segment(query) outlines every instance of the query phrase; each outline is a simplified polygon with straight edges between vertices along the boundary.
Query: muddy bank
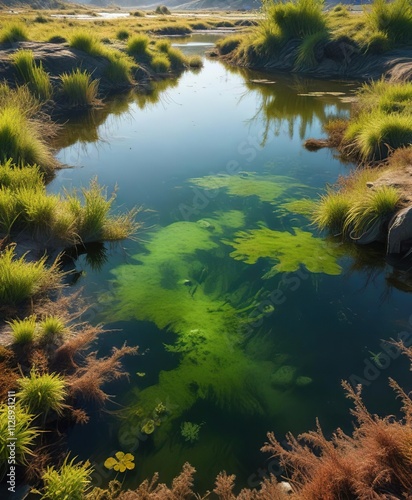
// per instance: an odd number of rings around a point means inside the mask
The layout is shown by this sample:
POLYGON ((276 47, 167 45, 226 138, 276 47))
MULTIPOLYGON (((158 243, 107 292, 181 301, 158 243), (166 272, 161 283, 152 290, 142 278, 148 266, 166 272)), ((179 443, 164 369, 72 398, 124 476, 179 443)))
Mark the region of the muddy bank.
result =
POLYGON ((251 69, 269 71, 284 71, 301 73, 320 78, 345 78, 367 80, 379 79, 383 75, 393 81, 406 81, 412 79, 412 47, 405 47, 389 51, 382 54, 363 54, 351 39, 344 38, 336 40, 316 45, 314 52, 316 60, 316 65, 312 67, 305 67, 297 68, 296 63, 301 40, 290 40, 278 53, 266 57, 250 54, 246 57, 238 57, 235 50, 226 55, 221 54, 217 48, 208 55, 218 57, 231 64, 247 67, 251 69))

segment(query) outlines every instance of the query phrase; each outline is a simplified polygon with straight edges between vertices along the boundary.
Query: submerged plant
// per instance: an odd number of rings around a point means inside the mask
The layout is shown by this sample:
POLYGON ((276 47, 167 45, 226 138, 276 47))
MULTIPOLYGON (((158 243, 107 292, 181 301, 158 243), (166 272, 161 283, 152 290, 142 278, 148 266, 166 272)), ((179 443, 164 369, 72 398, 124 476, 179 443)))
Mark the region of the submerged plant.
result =
POLYGON ((262 225, 260 228, 245 232, 237 233, 233 241, 225 240, 224 243, 231 245, 235 250, 229 255, 235 259, 251 264, 255 264, 259 258, 268 258, 280 261, 270 271, 262 277, 269 278, 280 272, 296 272, 302 264, 312 273, 323 273, 333 275, 338 275, 343 271, 337 262, 338 251, 322 239, 314 237, 312 233, 304 231, 298 228, 292 228, 293 233, 286 231, 274 231, 262 225))
POLYGON ((105 467, 110 470, 112 469, 122 473, 128 470, 133 470, 135 467, 134 460, 134 456, 130 453, 126 453, 119 451, 115 453, 115 457, 108 457, 104 463, 105 467))
POLYGON ((192 443, 193 443, 199 440, 199 434, 201 427, 204 424, 197 424, 190 422, 185 421, 181 425, 181 434, 185 441, 192 443))

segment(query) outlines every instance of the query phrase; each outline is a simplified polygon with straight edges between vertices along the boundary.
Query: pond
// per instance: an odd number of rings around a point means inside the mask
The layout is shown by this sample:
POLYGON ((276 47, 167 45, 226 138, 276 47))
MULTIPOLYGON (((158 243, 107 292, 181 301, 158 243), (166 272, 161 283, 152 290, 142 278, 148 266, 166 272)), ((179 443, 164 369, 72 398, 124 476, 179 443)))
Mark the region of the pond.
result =
MULTIPOLYGON (((135 240, 96 247, 75 262, 79 278, 70 290, 81 288, 91 306, 84 319, 103 324, 113 331, 106 333, 95 348, 103 355, 126 343, 139 346, 139 354, 123 361, 131 377, 111 384, 106 390, 114 396, 107 412, 93 412, 90 423, 70 430, 69 450, 81 459, 90 459, 96 470, 95 483, 106 484, 115 474, 103 467, 104 460, 119 450, 135 455, 136 469, 126 475, 125 484, 132 487, 158 470, 162 482, 169 482, 187 461, 197 468, 196 484, 200 492, 212 488, 215 476, 221 469, 237 476, 238 486, 256 486, 266 472, 281 473, 275 461, 259 452, 270 430, 281 440, 287 431, 297 433, 314 428, 317 416, 326 434, 339 426, 350 432, 349 404, 340 385, 342 379, 364 383, 365 400, 373 412, 396 413, 398 407, 387 381, 391 376, 407 387, 408 361, 386 357, 384 339, 397 338, 401 332, 408 332, 411 301, 408 270, 393 269, 385 260, 384 247, 353 248, 317 232, 308 217, 314 200, 354 166, 341 163, 328 148, 311 154, 301 146, 307 137, 323 137, 322 124, 331 116, 348 114, 356 82, 328 82, 283 74, 271 75, 226 67, 218 61, 205 59, 203 69, 154 86, 151 92, 116 97, 103 109, 66 124, 58 141, 59 159, 75 168, 61 170, 48 189, 54 191, 87 185, 93 176, 110 191, 117 189, 116 208, 143 207, 139 217, 144 223, 135 240)), ((188 53, 203 53, 214 39, 197 37, 185 42, 174 41, 188 53)))

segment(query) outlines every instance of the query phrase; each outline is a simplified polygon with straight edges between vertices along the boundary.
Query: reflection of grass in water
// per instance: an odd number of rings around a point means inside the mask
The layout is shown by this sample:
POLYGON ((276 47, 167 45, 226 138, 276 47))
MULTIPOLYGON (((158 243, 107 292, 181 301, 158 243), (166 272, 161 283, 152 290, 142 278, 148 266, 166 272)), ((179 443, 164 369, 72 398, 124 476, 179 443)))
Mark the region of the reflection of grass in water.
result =
POLYGON ((305 188, 307 187, 296 182, 295 179, 284 176, 272 175, 274 176, 266 175, 262 176, 246 172, 235 175, 226 175, 206 176, 199 178, 194 178, 190 179, 190 183, 205 189, 225 189, 229 195, 242 197, 257 196, 260 201, 273 203, 284 194, 287 190, 292 189, 296 190, 305 188))
POLYGON ((245 232, 238 232, 233 240, 223 241, 235 249, 230 255, 235 259, 254 265, 261 258, 268 258, 279 261, 264 277, 269 278, 280 272, 296 272, 302 264, 312 273, 324 273, 337 276, 342 270, 337 261, 338 253, 322 239, 314 237, 312 233, 293 228, 294 234, 284 231, 274 231, 262 225, 260 228, 245 232))
MULTIPOLYGON (((264 146, 272 126, 275 134, 279 133, 283 124, 287 122, 289 135, 292 139, 296 127, 300 126, 298 130, 300 139, 304 138, 309 127, 316 122, 324 123, 331 114, 338 115, 349 110, 349 104, 343 102, 328 92, 319 92, 319 95, 307 95, 314 90, 322 90, 322 82, 317 83, 291 74, 286 82, 278 74, 273 82, 258 83, 263 75, 259 73, 254 73, 242 68, 227 67, 229 71, 242 75, 245 80, 245 85, 248 90, 243 94, 242 99, 252 93, 256 95, 258 99, 257 111, 250 121, 262 121, 264 126, 263 141, 264 146), (250 78, 255 75, 256 81, 250 78), (333 104, 334 110, 330 109, 333 104)), ((328 85, 327 90, 331 90, 328 85)))

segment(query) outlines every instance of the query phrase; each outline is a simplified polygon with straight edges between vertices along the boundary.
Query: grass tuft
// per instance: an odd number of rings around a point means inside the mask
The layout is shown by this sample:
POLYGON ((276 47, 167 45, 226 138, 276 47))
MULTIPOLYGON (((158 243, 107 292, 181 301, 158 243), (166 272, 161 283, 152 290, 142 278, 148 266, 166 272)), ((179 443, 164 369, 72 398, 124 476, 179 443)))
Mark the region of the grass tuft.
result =
POLYGON ((56 262, 50 267, 46 267, 46 256, 35 262, 27 262, 24 256, 17 258, 15 256, 15 246, 10 246, 0 253, 0 302, 3 305, 17 305, 28 299, 45 293, 50 290, 57 288, 60 284, 60 279, 61 275, 56 262))
POLYGON ((39 330, 41 340, 48 342, 53 342, 58 337, 62 337, 66 331, 66 325, 63 319, 58 316, 54 315, 48 316, 39 323, 39 330))
POLYGON ((54 466, 47 468, 42 477, 44 483, 44 487, 42 493, 42 498, 50 500, 82 500, 86 497, 86 493, 91 483, 91 475, 93 470, 88 463, 82 464, 83 463, 74 464, 74 458, 69 462, 67 456, 58 471, 54 466))
MULTIPOLYGON (((33 416, 26 412, 19 403, 14 408, 15 426, 14 430, 16 462, 19 464, 25 464, 28 456, 33 455, 32 448, 38 435, 37 429, 33 424, 33 416)), ((9 431, 9 408, 5 403, 0 406, 0 466, 3 467, 7 462, 10 456, 10 448, 6 445, 10 443, 6 438, 10 436, 9 431)))
POLYGON ((70 73, 64 73, 60 76, 61 82, 61 93, 65 101, 72 107, 89 107, 96 103, 98 90, 98 80, 92 80, 90 74, 85 70, 83 71, 79 68, 77 68, 70 73))
POLYGON ((26 28, 21 24, 15 23, 11 23, 13 24, 6 25, 0 33, 0 43, 13 43, 21 41, 25 41, 28 40, 28 36, 26 28))
POLYGON ((26 344, 32 342, 34 339, 36 328, 36 316, 30 316, 22 320, 16 319, 9 322, 8 323, 11 329, 14 344, 26 344))
POLYGON ((59 374, 52 373, 39 374, 32 370, 30 376, 17 379, 20 389, 17 395, 22 406, 26 408, 31 412, 35 414, 43 414, 45 417, 49 411, 52 410, 61 415, 66 407, 65 400, 67 393, 66 382, 59 374))
POLYGON ((11 57, 12 62, 23 82, 27 84, 31 92, 41 101, 45 101, 51 98, 52 94, 52 85, 49 76, 43 68, 41 61, 37 65, 34 59, 33 51, 27 50, 17 50, 11 57))

